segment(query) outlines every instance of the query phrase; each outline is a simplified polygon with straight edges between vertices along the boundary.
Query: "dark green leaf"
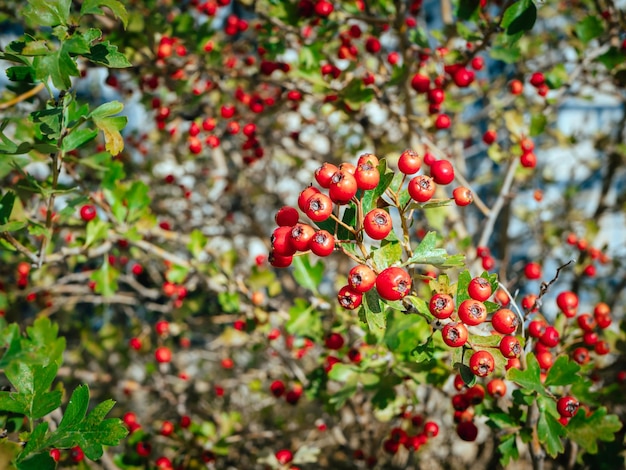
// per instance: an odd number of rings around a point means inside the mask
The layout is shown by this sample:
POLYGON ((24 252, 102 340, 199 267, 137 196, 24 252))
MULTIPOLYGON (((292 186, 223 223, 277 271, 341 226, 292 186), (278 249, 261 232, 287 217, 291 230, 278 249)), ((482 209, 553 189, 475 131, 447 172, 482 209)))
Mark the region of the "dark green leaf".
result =
POLYGON ((520 424, 511 414, 502 412, 491 413, 488 415, 489 421, 488 419, 487 424, 491 426, 498 429, 507 429, 516 428, 520 427, 520 424))
POLYGON ((545 74, 545 79, 548 86, 552 89, 557 89, 567 83, 569 79, 569 75, 563 64, 558 64, 545 74))
POLYGON ((587 15, 584 19, 577 23, 574 29, 576 34, 581 40, 585 45, 594 39, 602 35, 605 30, 604 22, 596 15, 587 15))
POLYGON ((618 48, 613 46, 608 51, 597 58, 596 60, 604 65, 610 71, 626 61, 626 56, 618 48))
POLYGON ((107 7, 112 11, 115 16, 121 20, 125 29, 128 24, 128 14, 122 2, 115 0, 85 0, 81 6, 80 14, 84 15, 88 14, 103 15, 104 11, 99 7, 103 6, 107 7))
POLYGON ((117 46, 112 45, 107 41, 91 45, 90 53, 84 54, 84 57, 95 63, 111 68, 127 68, 133 65, 128 60, 125 55, 119 52, 117 46))
POLYGON ((560 438, 564 433, 564 428, 557 420, 557 419, 547 412, 540 411, 539 419, 537 425, 537 433, 540 441, 545 447, 546 451, 551 457, 555 457, 559 454, 563 452, 564 448, 560 438))
POLYGON ((537 15, 537 10, 532 0, 519 0, 511 5, 505 12, 500 26, 506 30, 506 34, 510 36, 515 35, 521 32, 530 30, 534 25, 537 15))
POLYGON ((540 369, 538 361, 533 353, 526 354, 527 370, 522 370, 514 368, 509 369, 506 375, 507 379, 515 382, 522 387, 523 391, 534 391, 546 395, 546 392, 540 378, 540 369))
POLYGON ((384 310, 383 303, 375 289, 371 289, 363 295, 362 309, 365 315, 365 319, 371 332, 379 332, 385 328, 386 324, 386 320, 384 310))
POLYGON ((9 80, 17 82, 34 83, 36 80, 36 75, 35 71, 32 67, 28 66, 14 66, 6 69, 6 73, 9 80))
POLYGON ((22 9, 22 15, 28 19, 32 25, 41 26, 55 26, 61 24, 66 25, 68 21, 70 13, 71 0, 28 0, 28 4, 22 9))
POLYGON ((63 430, 77 426, 85 417, 89 400, 89 391, 87 385, 81 385, 74 390, 58 428, 59 430, 63 430))
MULTIPOLYGON (((5 224, 7 223, 12 212, 16 196, 12 191, 8 191, 0 200, 0 224, 5 224)), ((0 230, 1 231, 9 231, 7 230, 0 230)))
POLYGON ((472 277, 468 270, 464 270, 459 274, 457 283, 456 304, 458 306, 464 301, 470 298, 468 291, 468 287, 472 277))
POLYGON ((424 344, 419 344, 411 351, 411 355, 416 363, 420 363, 432 359, 434 352, 434 345, 433 338, 431 335, 424 344))
POLYGON ((54 86, 61 90, 68 90, 71 86, 70 76, 80 76, 79 71, 75 62, 64 47, 48 55, 35 57, 33 63, 36 73, 37 80, 45 81, 50 78, 54 86))
POLYGON ((31 113, 30 117, 33 122, 39 125, 40 132, 52 139, 57 139, 60 137, 62 116, 62 108, 51 108, 31 113))
POLYGON ((587 418, 585 410, 581 409, 569 422, 565 428, 565 432, 568 438, 576 442, 589 453, 594 454, 598 452, 598 440, 609 442, 615 440, 615 434, 623 427, 617 415, 608 415, 606 407, 600 407, 587 418))
POLYGON ((46 435, 48 428, 48 422, 40 422, 31 433, 29 437, 26 445, 23 450, 23 454, 28 455, 32 449, 43 448, 46 435))
POLYGON ((399 261, 402 255, 402 248, 399 242, 395 241, 395 242, 386 243, 377 249, 372 249, 371 254, 372 259, 376 267, 380 270, 384 269, 399 261))
POLYGON ((459 0, 457 9, 456 13, 457 17, 461 20, 470 20, 471 18, 478 10, 480 2, 479 0, 459 0))
POLYGON ((299 285, 316 293, 317 289, 323 279, 324 267, 323 262, 319 261, 312 265, 308 254, 294 257, 292 266, 294 267, 293 274, 299 285))
POLYGON ((97 130, 89 129, 79 129, 75 130, 69 134, 63 139, 61 149, 68 152, 78 148, 87 142, 88 142, 97 136, 98 132, 97 130))
MULTIPOLYGON (((342 222, 348 226, 353 227, 355 226, 356 218, 356 208, 354 204, 349 204, 345 209, 342 218, 342 222)), ((338 224, 336 239, 343 240, 350 240, 354 239, 353 234, 348 231, 344 226, 338 224)), ((333 234, 334 229, 328 231, 333 234)))
POLYGON ((581 368, 576 362, 572 361, 565 355, 561 355, 556 360, 553 365, 549 370, 545 382, 545 386, 557 386, 573 384, 582 379, 577 375, 581 368))
POLYGON ((465 384, 469 387, 473 386, 476 383, 477 379, 476 375, 472 372, 469 366, 460 362, 458 362, 453 365, 459 372, 465 384))
POLYGON ((386 162, 383 159, 379 164, 380 180, 376 188, 372 190, 366 191, 362 199, 362 205, 363 213, 366 214, 377 207, 378 199, 384 194, 386 190, 391 184, 394 178, 394 173, 391 172, 385 173, 386 169, 386 162))
POLYGON ((428 336, 430 332, 430 328, 424 318, 418 315, 411 315, 395 309, 389 312, 387 319, 387 325, 384 337, 384 342, 391 351, 398 353, 407 353, 413 350, 416 342, 424 341, 428 336))
MULTIPOLYGON (((21 461, 17 465, 17 470, 54 470, 57 465, 56 463, 48 453, 39 453, 31 456, 25 460, 21 461)), ((27 455, 24 451, 21 455, 27 455)))

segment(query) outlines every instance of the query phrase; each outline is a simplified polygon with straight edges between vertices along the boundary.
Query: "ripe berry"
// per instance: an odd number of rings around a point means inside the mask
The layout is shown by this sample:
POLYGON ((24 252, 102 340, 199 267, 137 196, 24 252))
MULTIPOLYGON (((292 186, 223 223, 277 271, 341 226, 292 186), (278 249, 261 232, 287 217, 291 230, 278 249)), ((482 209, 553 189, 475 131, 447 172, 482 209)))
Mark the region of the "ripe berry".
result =
POLYGON ((579 364, 583 365, 589 362, 590 358, 589 350, 586 348, 582 347, 578 347, 572 352, 572 356, 573 360, 579 364))
POLYGON ((294 207, 288 206, 284 206, 278 210, 275 216, 275 220, 278 226, 287 226, 292 227, 298 223, 299 216, 297 211, 294 207))
POLYGON ((491 381, 487 383, 487 391, 492 397, 497 398, 503 397, 506 393, 506 383, 501 379, 495 378, 491 380, 491 381))
POLYGON ((399 158, 398 163, 398 169, 403 173, 407 175, 411 175, 417 173, 421 167, 422 161, 421 157, 414 150, 410 149, 405 149, 402 153, 399 158))
POLYGON ((367 213, 363 222, 364 229, 368 236, 376 240, 382 240, 392 231, 392 223, 391 216, 383 209, 376 208, 367 213))
POLYGON ((599 355, 605 355, 609 353, 610 351, 610 347, 607 341, 601 340, 595 343, 594 347, 594 351, 599 355))
POLYGON ((429 309, 431 313, 437 318, 442 319, 449 318, 454 311, 454 307, 455 307, 453 299, 450 295, 438 293, 432 296, 429 303, 429 309))
POLYGON ((446 114, 439 114, 436 119, 435 122, 435 127, 440 130, 449 128, 451 124, 451 120, 449 116, 446 114))
POLYGON ((595 318, 590 314, 586 313, 581 315, 577 318, 577 322, 580 328, 584 331, 593 331, 597 325, 595 318))
POLYGON ((577 308, 579 303, 578 296, 574 293, 570 291, 565 291, 558 294, 556 301, 558 307, 567 317, 572 318, 576 315, 577 308))
POLYGON ((291 242, 291 237, 292 227, 282 226, 274 230, 270 239, 272 244, 273 252, 281 256, 292 256, 296 251, 296 249, 291 242))
POLYGON ((557 404, 557 412, 563 417, 570 418, 576 415, 579 408, 580 404, 574 397, 570 396, 565 396, 558 399, 557 404))
POLYGON ((534 262, 531 262, 525 265, 524 271, 526 278, 531 280, 538 279, 541 277, 541 267, 538 263, 534 262))
POLYGON ((467 299, 461 303, 458 309, 458 315, 460 320, 466 324, 471 326, 475 326, 485 321, 487 317, 487 310, 485 306, 482 302, 472 299, 467 299))
POLYGON ((309 247, 313 253, 321 257, 325 257, 331 254, 335 247, 335 240, 332 234, 324 230, 320 230, 313 236, 310 242, 309 247))
POLYGON ((537 88, 544 84, 545 82, 545 78, 542 72, 536 72, 532 74, 530 81, 531 85, 532 85, 537 88))
POLYGON ((476 375, 480 377, 484 377, 492 373, 495 367, 495 361, 491 353, 485 350, 481 350, 474 353, 471 357, 469 362, 469 366, 472 372, 476 375))
POLYGON ((377 276, 376 283, 376 289, 381 298, 392 301, 399 300, 406 296, 411 291, 412 281, 408 273, 400 267, 389 267, 384 270, 377 276))
POLYGON ((522 93, 523 89, 523 84, 520 80, 514 79, 509 84, 509 88, 510 92, 514 95, 518 95, 522 93))
POLYGON ((276 380, 271 383, 270 387, 270 391, 274 397, 278 398, 284 394, 286 389, 285 384, 280 380, 276 380))
POLYGON ((369 161, 362 162, 364 163, 359 163, 356 170, 354 175, 356 180, 358 189, 365 190, 370 190, 376 188, 380 180, 380 175, 377 167, 373 165, 373 163, 369 161))
POLYGON ((333 209, 333 205, 331 199, 326 195, 322 193, 317 193, 310 197, 305 204, 306 208, 305 212, 308 217, 315 222, 321 222, 329 218, 333 209))
POLYGON ((411 86, 416 92, 421 93, 427 93, 430 88, 430 78, 427 76, 417 73, 412 77, 411 86))
POLYGON ((158 347, 155 351, 155 358, 157 362, 162 363, 167 363, 171 362, 172 354, 171 350, 167 347, 161 346, 163 347, 158 347))
POLYGON ((528 153, 523 153, 520 157, 520 162, 523 167, 528 168, 535 168, 537 163, 537 159, 535 154, 532 152, 526 152, 528 153))
POLYGON ((492 326, 498 333, 506 335, 515 333, 519 324, 519 320, 516 314, 512 310, 504 308, 497 311, 493 314, 492 321, 492 326))
POLYGON ((539 365, 542 370, 547 370, 551 368, 554 362, 554 358, 553 354, 549 351, 543 351, 541 352, 536 352, 536 357, 539 365))
POLYGON ((424 425, 424 432, 428 438, 436 437, 438 435, 439 431, 439 427, 437 423, 432 421, 427 421, 424 425))
POLYGON ((473 202, 473 195, 470 189, 465 187, 458 187, 453 190, 453 198, 456 204, 461 207, 467 206, 473 202))
POLYGON ((446 324, 442 330, 442 337, 445 344, 451 347, 460 347, 464 345, 467 341, 469 335, 468 331, 466 327, 463 323, 456 322, 446 324))
POLYGON ((70 457, 72 461, 76 463, 80 462, 84 460, 84 453, 80 446, 75 446, 70 449, 70 457))
POLYGON ((482 139, 485 144, 490 145, 494 143, 497 137, 497 134, 495 130, 487 130, 483 135, 482 139))
POLYGON ((343 336, 338 333, 334 332, 327 335, 324 341, 326 348, 333 350, 338 350, 342 348, 345 342, 343 336))
POLYGON ((472 59, 471 64, 472 68, 477 71, 483 70, 484 66, 484 60, 481 56, 477 56, 472 59))
POLYGON ((347 204, 356 194, 358 187, 356 179, 347 169, 340 169, 332 176, 329 188, 329 195, 332 201, 338 204, 347 204))
POLYGON ((323 188, 328 189, 330 185, 332 177, 338 170, 338 167, 331 163, 325 162, 315 172, 315 178, 318 184, 323 188))
POLYGON ((440 88, 433 88, 428 91, 428 100, 431 104, 435 105, 439 105, 440 104, 444 101, 445 97, 445 92, 440 88))
POLYGON ((309 186, 303 190, 300 194, 298 200, 298 206, 302 212, 306 212, 307 208, 307 203, 310 198, 315 194, 320 193, 319 189, 313 186, 309 186))
POLYGON ((458 435, 461 439, 465 441, 472 442, 476 440, 478 433, 478 429, 475 424, 471 420, 466 422, 461 422, 457 424, 456 431, 458 435))
POLYGON ((365 47, 367 51, 374 54, 380 51, 381 47, 380 41, 375 37, 368 37, 365 44, 365 47))
POLYGON ((430 169, 430 175, 437 184, 446 185, 450 183, 454 180, 454 170, 451 164, 448 160, 442 159, 435 162, 431 164, 430 169))
POLYGON ((475 77, 474 72, 463 67, 461 67, 454 73, 453 78, 454 83, 460 88, 464 88, 468 86, 473 82, 475 77))
POLYGON ((477 300, 483 302, 487 300, 491 296, 492 292, 491 285, 488 280, 482 277, 474 277, 470 282, 468 286, 468 293, 472 299, 477 300))
POLYGON ((424 175, 419 175, 410 180, 408 187, 408 191, 411 198, 418 202, 426 202, 430 200, 434 194, 436 189, 436 185, 434 181, 431 177, 424 175))
POLYGON ((291 237, 290 243, 296 250, 301 252, 309 250, 311 240, 316 233, 314 228, 307 224, 301 224, 299 223, 291 227, 290 237, 291 237))
POLYGON ((474 406, 478 405, 483 402, 485 395, 485 391, 484 387, 480 384, 476 384, 467 390, 466 395, 469 400, 470 404, 474 406))
POLYGON ((274 252, 271 252, 268 258, 269 263, 274 267, 279 268, 285 268, 291 265, 293 260, 293 256, 284 256, 274 252))
POLYGON ((598 341, 598 334, 595 332, 585 332, 583 335, 583 342, 588 346, 595 346, 595 345, 598 341))
POLYGON ((51 457, 55 462, 59 462, 59 461, 61 458, 61 453, 59 449, 54 448, 49 451, 50 458, 51 457))
POLYGON ((376 279, 376 274, 368 265, 357 265, 351 269, 348 275, 348 281, 349 285, 354 291, 363 293, 368 291, 375 285, 376 279))
POLYGON ((282 449, 275 452, 275 456, 280 465, 285 465, 287 464, 293 460, 293 455, 291 451, 287 449, 282 449))
POLYGON ((87 222, 88 222, 94 219, 97 215, 95 206, 90 204, 86 204, 88 205, 83 205, 80 210, 80 215, 83 220, 87 222))
POLYGON ((558 344, 560 339, 560 335, 558 331, 552 326, 547 326, 543 334, 539 337, 539 341, 544 345, 548 347, 554 347, 558 344))
POLYGON ((499 345, 499 349, 502 354, 505 358, 510 358, 519 357, 522 351, 522 348, 519 341, 515 336, 507 335, 502 338, 499 345))

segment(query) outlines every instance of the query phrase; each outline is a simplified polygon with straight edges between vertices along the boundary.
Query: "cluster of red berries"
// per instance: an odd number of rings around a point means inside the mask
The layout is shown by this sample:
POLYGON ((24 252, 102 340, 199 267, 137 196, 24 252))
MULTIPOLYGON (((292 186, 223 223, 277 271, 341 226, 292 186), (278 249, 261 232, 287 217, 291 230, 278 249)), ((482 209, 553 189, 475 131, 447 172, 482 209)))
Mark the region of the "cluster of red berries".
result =
POLYGON ((296 405, 300 399, 303 393, 303 386, 299 383, 294 383, 288 391, 285 383, 281 380, 276 379, 271 383, 269 388, 271 393, 274 397, 279 398, 284 397, 286 402, 291 405, 296 405))
MULTIPOLYGON (((467 294, 470 296, 456 307, 452 296, 447 293, 435 293, 431 298, 429 304, 429 310, 434 317, 444 322, 441 331, 444 343, 452 348, 467 347, 469 338, 468 326, 478 326, 488 320, 488 312, 485 302, 492 296, 492 286, 486 278, 476 277, 469 282, 467 294)), ((502 335, 497 350, 507 361, 506 368, 519 367, 519 357, 523 348, 515 334, 519 325, 519 318, 513 311, 506 308, 501 308, 493 313, 490 320, 494 334, 502 335)), ((479 377, 485 377, 491 374, 495 368, 495 360, 493 355, 489 350, 474 348, 470 343, 468 347, 474 351, 469 359, 469 367, 473 374, 479 377)))
POLYGON ((409 451, 418 451, 421 447, 427 443, 429 439, 437 436, 439 432, 439 427, 437 423, 433 421, 428 421, 424 422, 423 416, 419 414, 403 413, 404 422, 402 426, 395 427, 391 429, 389 435, 383 442, 383 449, 388 453, 393 455, 397 453, 402 445, 409 451))
MULTIPOLYGON (((70 448, 67 455, 72 462, 76 464, 84 460, 84 452, 80 446, 75 446, 70 448)), ((52 448, 49 452, 50 457, 57 463, 63 459, 64 455, 60 449, 56 448, 52 448)))
POLYGON ((576 247, 580 252, 580 262, 584 264, 582 271, 583 274, 588 277, 595 277, 597 270, 595 262, 598 262, 603 265, 609 263, 610 259, 605 252, 595 247, 589 245, 588 241, 584 238, 579 238, 573 232, 567 235, 566 241, 568 245, 576 247))

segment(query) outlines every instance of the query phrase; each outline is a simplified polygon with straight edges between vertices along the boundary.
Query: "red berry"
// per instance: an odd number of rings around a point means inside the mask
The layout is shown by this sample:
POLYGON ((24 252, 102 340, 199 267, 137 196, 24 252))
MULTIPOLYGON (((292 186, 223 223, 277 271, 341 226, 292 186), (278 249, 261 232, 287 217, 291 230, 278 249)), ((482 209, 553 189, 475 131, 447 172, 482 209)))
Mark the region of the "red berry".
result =
POLYGON ((557 305, 559 308, 567 317, 572 318, 576 315, 577 308, 579 303, 578 296, 574 293, 570 291, 565 291, 558 294, 556 300, 557 305))
POLYGON ((400 156, 398 162, 398 169, 403 173, 407 175, 411 175, 417 173, 421 167, 422 161, 421 157, 415 151, 410 149, 406 149, 400 156))
POLYGON ((445 325, 442 330, 442 337, 445 344, 449 346, 454 348, 463 346, 467 341, 469 335, 468 331, 466 327, 463 323, 457 322, 453 322, 445 325))
POLYGON ((351 269, 348 275, 348 282, 350 286, 354 291, 363 293, 368 291, 375 285, 376 279, 376 274, 368 265, 357 265, 351 269))
POLYGON ((490 282, 486 279, 482 277, 474 277, 470 282, 468 286, 468 293, 472 299, 477 300, 483 302, 487 300, 492 294, 492 290, 490 282))
POLYGON ((464 67, 460 67, 453 75, 453 80, 456 85, 461 88, 464 88, 468 86, 473 82, 475 77, 474 72, 464 67))
POLYGON ((397 267, 389 267, 384 270, 377 276, 376 283, 376 289, 381 298, 392 301, 399 300, 406 296, 411 291, 412 281, 408 273, 404 269, 397 267))
POLYGON ((510 358, 519 357, 522 351, 521 345, 519 341, 515 336, 507 335, 502 338, 499 345, 499 349, 502 354, 505 358, 510 358))
POLYGON ((427 437, 435 437, 438 435, 439 431, 439 427, 437 423, 432 421, 427 421, 424 425, 424 433, 425 433, 427 437))
POLYGON ((497 137, 497 134, 495 130, 487 130, 483 135, 482 139, 485 144, 490 145, 494 143, 497 137))
POLYGON ((449 318, 454 311, 454 302, 451 296, 447 294, 438 293, 432 296, 429 303, 429 309, 431 313, 437 318, 442 319, 449 318))
POLYGON ((370 190, 376 188, 380 180, 380 175, 377 166, 379 160, 372 156, 375 160, 376 164, 368 160, 358 164, 354 175, 356 180, 358 189, 365 190, 370 190))
POLYGON ((570 396, 565 396, 558 399, 557 404, 557 412, 563 417, 570 418, 576 415, 579 408, 580 404, 574 397, 570 396))
POLYGON ((317 193, 309 198, 305 205, 306 208, 305 213, 313 222, 321 222, 329 218, 333 209, 333 204, 330 198, 326 195, 322 193, 317 193))
POLYGON ((523 89, 523 84, 520 80, 514 79, 509 84, 509 88, 510 92, 514 95, 518 95, 522 93, 523 89))
POLYGON ((59 462, 59 461, 61 458, 61 453, 59 449, 54 448, 49 451, 50 458, 51 457, 55 462, 59 462))
POLYGON ((492 397, 497 398, 503 397, 506 393, 506 385, 504 381, 495 377, 494 379, 487 383, 487 391, 492 397))
POLYGON ((419 175, 410 180, 408 187, 408 191, 411 198, 418 202, 426 202, 430 200, 434 194, 436 189, 436 185, 434 181, 431 177, 424 175, 419 175))
POLYGON ((342 335, 334 332, 326 336, 325 340, 325 344, 326 348, 333 350, 338 350, 342 348, 345 342, 342 335))
POLYGON ((335 240, 332 234, 324 230, 320 230, 313 236, 310 242, 309 247, 313 253, 321 257, 329 256, 333 251, 335 247, 335 240))
POLYGON ((607 341, 601 340, 595 343, 594 347, 594 351, 599 355, 605 355, 609 353, 610 351, 610 347, 607 341))
POLYGON ((272 234, 271 239, 272 248, 274 253, 281 256, 292 256, 296 251, 296 249, 291 242, 291 237, 292 227, 282 226, 275 229, 272 234))
POLYGON ((319 189, 313 186, 309 186, 303 190, 300 194, 298 200, 298 206, 302 212, 306 212, 307 208, 307 203, 310 198, 315 194, 320 193, 319 189))
POLYGON ((368 236, 376 240, 382 240, 392 231, 392 223, 391 216, 383 209, 376 208, 367 213, 363 222, 364 229, 368 236))
POLYGON ((471 66, 474 70, 479 71, 483 69, 484 67, 484 60, 481 56, 477 56, 473 58, 471 62, 471 66))
POLYGON ((293 459, 293 455, 291 451, 287 449, 282 449, 275 452, 275 456, 280 465, 285 465, 292 461, 293 459))
POLYGON ((309 250, 311 240, 316 233, 314 228, 307 224, 295 224, 291 229, 290 236, 291 238, 290 243, 296 250, 301 252, 309 250))
POLYGON ((454 170, 450 162, 442 159, 435 162, 431 164, 430 169, 430 175, 437 184, 446 185, 450 183, 454 180, 454 170))
POLYGON ((280 380, 276 380, 271 383, 270 387, 270 391, 274 397, 278 398, 284 394, 286 389, 285 384, 280 380))
POLYGON ((279 268, 284 268, 290 266, 293 260, 293 256, 287 256, 281 255, 277 253, 271 252, 268 258, 269 263, 274 267, 279 268))
POLYGON ((484 377, 492 373, 495 367, 495 361, 491 353, 485 350, 481 350, 474 353, 471 357, 469 362, 469 366, 472 372, 476 375, 480 377, 484 377))
POLYGON ((440 130, 449 128, 451 124, 451 120, 449 116, 446 114, 439 114, 435 120, 435 127, 440 130))
POLYGON ((537 88, 544 84, 545 82, 545 78, 542 72, 536 72, 532 74, 530 81, 531 85, 532 85, 537 88))
POLYGON ((298 223, 299 216, 297 211, 294 207, 288 206, 284 206, 278 210, 275 216, 275 220, 278 226, 285 226, 292 227, 298 223))
POLYGON ((157 362, 162 363, 167 363, 171 362, 172 357, 172 353, 170 349, 166 347, 162 346, 163 347, 158 347, 155 351, 155 358, 157 362))
POLYGON ((559 344, 560 339, 560 335, 558 331, 552 326, 547 326, 543 334, 539 337, 539 341, 544 345, 548 347, 554 347, 559 344))
POLYGON ((80 215, 83 220, 87 222, 91 221, 95 218, 97 214, 95 206, 90 204, 86 204, 88 205, 83 205, 80 210, 80 215))
POLYGON ((535 262, 531 262, 525 265, 524 272, 526 277, 531 280, 538 279, 542 276, 541 270, 541 266, 537 263, 535 262))
POLYGON ((589 362, 590 358, 589 350, 587 348, 583 347, 578 347, 572 352, 572 356, 573 360, 579 364, 583 365, 589 362))
POLYGON ((72 461, 76 463, 80 462, 84 460, 84 453, 80 446, 75 446, 70 449, 70 457, 72 461))
POLYGON ((332 177, 338 170, 338 167, 330 163, 326 162, 315 171, 315 178, 318 184, 323 188, 328 189, 330 185, 332 177))
POLYGON ((492 326, 497 332, 505 335, 510 334, 514 334, 519 324, 519 320, 517 315, 513 311, 509 309, 504 308, 497 311, 493 314, 492 321, 492 326))
POLYGON ((472 442, 476 440, 478 433, 478 429, 475 424, 471 420, 466 422, 461 422, 457 424, 456 431, 458 435, 461 439, 465 441, 472 442))
POLYGON ((586 313, 581 315, 577 318, 577 322, 580 328, 584 331, 593 331, 597 325, 595 318, 590 314, 586 313))
POLYGON ((453 192, 453 198, 456 204, 461 207, 467 206, 473 202, 473 195, 470 189, 462 186, 454 189, 453 192))
POLYGON ((536 166, 537 160, 536 155, 532 152, 528 152, 521 155, 520 160, 521 165, 526 168, 535 168, 536 166))
POLYGON ((472 299, 467 299, 461 303, 458 309, 458 315, 460 320, 466 324, 471 326, 475 326, 485 321, 487 317, 487 310, 485 306, 482 302, 472 299))
POLYGON ((355 177, 349 171, 349 167, 343 167, 346 169, 340 169, 332 176, 329 188, 329 195, 332 201, 338 204, 347 204, 356 194, 358 189, 358 185, 355 177))
POLYGON ((430 77, 417 73, 412 77, 411 86, 416 92, 421 93, 425 93, 429 91, 430 87, 430 77))

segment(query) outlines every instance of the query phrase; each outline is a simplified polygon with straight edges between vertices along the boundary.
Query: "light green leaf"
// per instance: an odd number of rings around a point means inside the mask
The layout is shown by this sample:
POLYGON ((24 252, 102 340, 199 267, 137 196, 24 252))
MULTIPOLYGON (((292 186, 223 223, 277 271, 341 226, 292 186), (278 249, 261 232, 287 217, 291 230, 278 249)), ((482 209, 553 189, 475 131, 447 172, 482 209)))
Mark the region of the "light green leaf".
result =
POLYGON ((120 272, 111 267, 108 261, 108 257, 105 256, 104 261, 100 269, 94 271, 91 276, 91 280, 96 282, 95 291, 105 297, 110 297, 114 295, 118 288, 117 280, 120 272))
POLYGON ((106 240, 108 237, 109 223, 99 218, 96 218, 91 221, 87 223, 86 230, 86 237, 84 246, 89 247, 97 242, 106 240))
POLYGON ((112 45, 107 41, 92 45, 89 53, 82 54, 84 57, 95 63, 111 68, 127 68, 133 65, 128 60, 125 55, 119 52, 117 46, 112 45))
POLYGON ((376 267, 380 270, 382 270, 396 263, 401 259, 402 253, 402 248, 399 242, 395 241, 391 242, 385 242, 377 249, 372 249, 371 254, 372 259, 376 267))
POLYGON ((22 14, 32 25, 41 26, 48 26, 52 27, 60 24, 67 25, 70 13, 71 0, 28 0, 28 4, 22 9, 22 14))
POLYGON ((312 265, 308 254, 300 256, 295 256, 293 259, 293 275, 299 285, 316 293, 317 289, 322 280, 324 270, 324 266, 322 262, 318 261, 312 265))
POLYGON ((296 299, 293 306, 289 310, 289 319, 285 325, 287 332, 294 335, 302 337, 308 337, 317 340, 321 339, 322 335, 322 324, 320 314, 311 307, 307 302, 302 299, 296 299))
POLYGON ((61 149, 67 152, 71 151, 79 147, 88 142, 97 136, 98 132, 97 130, 89 129, 78 129, 65 136, 62 142, 61 149))
POLYGON ((587 44, 592 40, 598 37, 604 33, 605 29, 604 23, 598 16, 594 15, 587 15, 585 18, 576 24, 574 29, 576 34, 581 40, 585 45, 587 44))
POLYGON ((565 428, 565 432, 568 438, 576 442, 589 453, 594 454, 598 452, 598 440, 609 442, 615 440, 615 434, 623 427, 618 416, 613 414, 609 415, 605 407, 601 407, 595 411, 587 418, 586 412, 582 409, 571 419, 565 428))
POLYGON ((80 14, 84 15, 88 14, 103 15, 104 11, 99 7, 103 6, 107 7, 112 11, 115 16, 121 20, 125 29, 128 24, 128 13, 123 4, 117 0, 86 0, 82 3, 80 14))
POLYGON ((371 289, 363 295, 362 310, 365 316, 365 319, 371 332, 377 333, 385 329, 386 321, 384 309, 384 305, 381 299, 375 289, 371 289))
POLYGON ((190 241, 187 246, 187 248, 194 257, 197 258, 203 253, 205 246, 207 242, 207 238, 203 235, 201 231, 195 228, 190 235, 190 241))
POLYGON ((577 375, 581 368, 576 362, 572 361, 565 355, 561 355, 556 360, 548 372, 545 382, 545 386, 556 386, 569 385, 577 382, 583 380, 580 376, 577 375))
POLYGON ((531 117, 530 129, 529 132, 530 137, 535 137, 543 133, 546 127, 547 123, 547 117, 542 114, 536 114, 531 117))

